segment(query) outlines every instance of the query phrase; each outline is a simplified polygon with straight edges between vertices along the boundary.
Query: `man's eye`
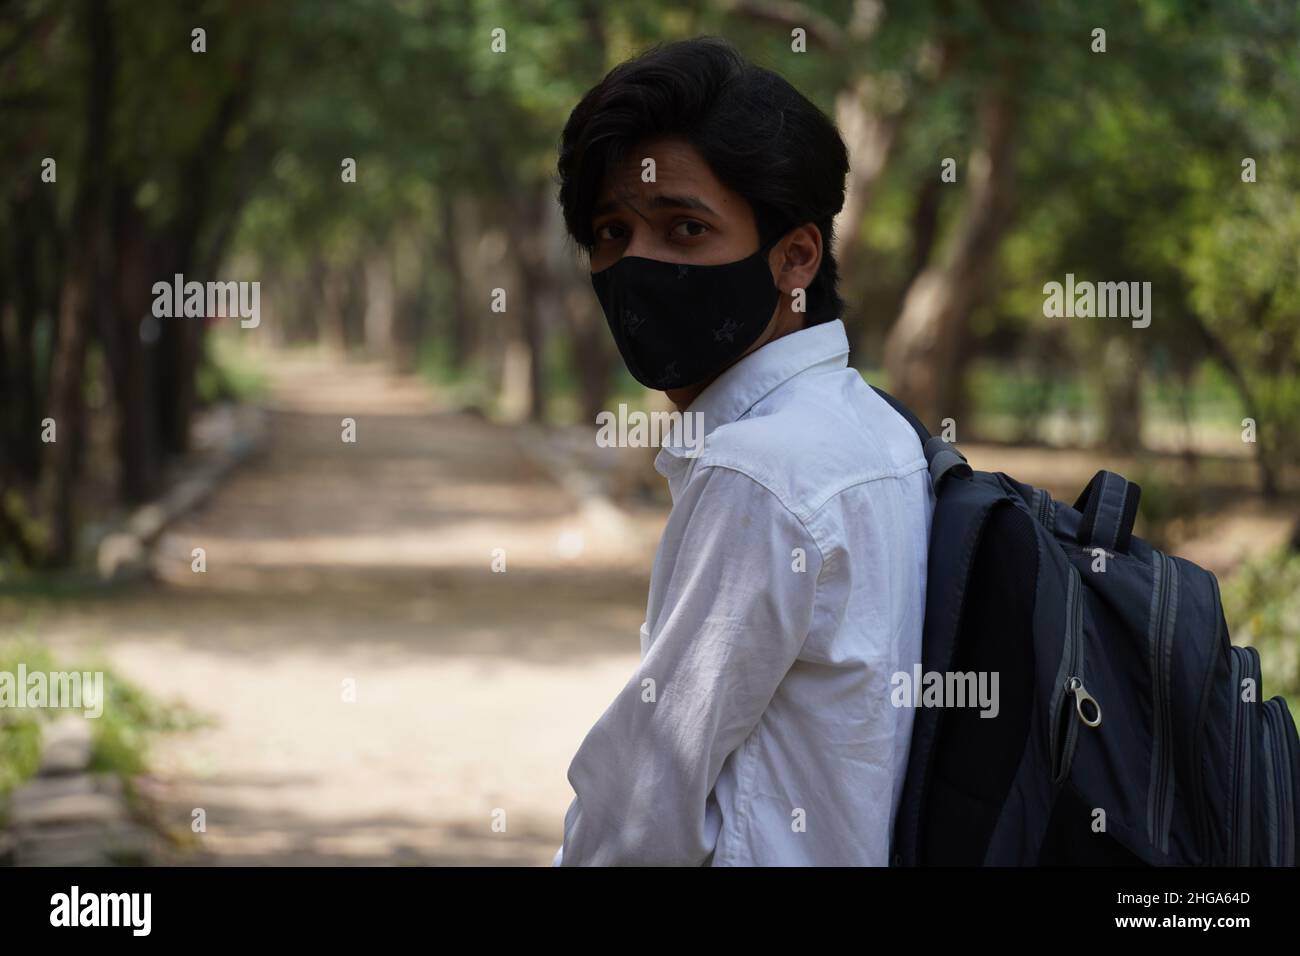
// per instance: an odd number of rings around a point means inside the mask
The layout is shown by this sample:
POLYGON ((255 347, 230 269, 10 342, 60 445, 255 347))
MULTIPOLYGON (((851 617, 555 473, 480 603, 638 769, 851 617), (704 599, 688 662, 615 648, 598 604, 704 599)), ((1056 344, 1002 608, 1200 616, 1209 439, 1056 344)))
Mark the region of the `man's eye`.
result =
POLYGON ((615 240, 622 237, 622 227, 615 223, 608 223, 596 228, 595 235, 598 240, 609 241, 615 240))
POLYGON ((697 237, 702 235, 708 231, 709 227, 703 223, 693 220, 684 220, 673 227, 673 235, 680 237, 697 237))

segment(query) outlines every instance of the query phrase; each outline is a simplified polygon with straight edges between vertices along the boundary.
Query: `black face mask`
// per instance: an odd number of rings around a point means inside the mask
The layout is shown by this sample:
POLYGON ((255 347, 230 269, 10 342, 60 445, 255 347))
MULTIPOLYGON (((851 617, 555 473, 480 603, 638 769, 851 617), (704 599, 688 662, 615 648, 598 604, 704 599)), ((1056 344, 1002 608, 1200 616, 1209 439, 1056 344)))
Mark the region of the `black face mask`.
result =
POLYGON ((719 265, 695 265, 628 256, 590 277, 620 353, 634 379, 651 389, 664 390, 692 385, 710 377, 740 357, 767 328, 782 294, 773 282, 766 254, 782 236, 778 234, 745 259, 719 265))

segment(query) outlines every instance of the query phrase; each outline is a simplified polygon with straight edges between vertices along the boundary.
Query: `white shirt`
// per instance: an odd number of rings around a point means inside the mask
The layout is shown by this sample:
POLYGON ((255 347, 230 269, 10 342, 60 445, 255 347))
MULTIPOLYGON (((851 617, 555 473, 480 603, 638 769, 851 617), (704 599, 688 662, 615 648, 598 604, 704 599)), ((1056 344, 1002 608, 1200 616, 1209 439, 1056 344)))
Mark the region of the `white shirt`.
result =
POLYGON ((920 663, 927 547, 934 499, 920 442, 911 427, 847 365, 848 341, 841 320, 788 334, 757 349, 717 377, 687 410, 703 413, 704 448, 687 449, 675 436, 661 448, 654 466, 667 478, 674 503, 652 569, 640 665, 583 741, 567 772, 576 796, 565 815, 565 838, 553 865, 886 865, 907 762, 913 711, 890 704, 890 676, 920 663))

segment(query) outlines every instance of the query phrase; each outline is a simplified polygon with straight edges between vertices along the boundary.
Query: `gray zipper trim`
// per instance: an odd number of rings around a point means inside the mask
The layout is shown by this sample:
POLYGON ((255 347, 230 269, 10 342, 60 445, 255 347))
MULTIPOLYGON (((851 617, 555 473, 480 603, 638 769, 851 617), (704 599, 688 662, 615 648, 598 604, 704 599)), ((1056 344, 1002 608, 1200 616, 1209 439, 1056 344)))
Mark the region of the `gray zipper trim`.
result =
POLYGON ((1239 771, 1234 786, 1232 822, 1234 837, 1233 862, 1237 865, 1251 865, 1252 826, 1251 779, 1254 769, 1252 755, 1254 747, 1253 702, 1244 702, 1241 698, 1241 680, 1255 676, 1250 646, 1233 647, 1235 675, 1233 698, 1235 716, 1234 735, 1236 746, 1233 764, 1239 771))
POLYGON ((1147 833, 1150 843, 1164 853, 1168 853, 1168 837, 1172 819, 1175 779, 1171 741, 1172 718, 1171 681, 1173 638, 1177 614, 1179 574, 1173 560, 1158 551, 1154 551, 1152 565, 1154 574, 1148 636, 1148 657, 1153 689, 1153 744, 1147 810, 1147 833))
POLYGON ((1261 745, 1262 774, 1268 785, 1264 789, 1262 797, 1265 825, 1265 836, 1270 838, 1264 840, 1264 851, 1267 855, 1266 866, 1278 866, 1279 822, 1277 800, 1277 781, 1273 758, 1273 727, 1266 708, 1261 728, 1261 745))
POLYGON ((1040 524, 1050 532, 1054 532, 1055 516, 1050 495, 1045 489, 1035 488, 1031 500, 1031 508, 1040 524))
POLYGON ((1266 768, 1265 773, 1269 783, 1265 796, 1270 832, 1274 835, 1267 848, 1272 866, 1295 866, 1294 808, 1291 787, 1292 775, 1286 719, 1282 712, 1285 705, 1280 698, 1275 697, 1263 703, 1263 758, 1266 768))
POLYGON ((1074 748, 1077 744, 1078 722, 1075 715, 1069 716, 1063 739, 1060 730, 1061 707, 1066 706, 1076 709, 1074 700, 1067 703, 1066 698, 1072 695, 1068 688, 1071 677, 1082 677, 1082 649, 1083 637, 1081 625, 1081 580, 1076 568, 1070 565, 1065 612, 1065 634, 1055 691, 1049 703, 1051 724, 1049 735, 1052 763, 1052 783, 1060 783, 1066 778, 1072 765, 1074 748))

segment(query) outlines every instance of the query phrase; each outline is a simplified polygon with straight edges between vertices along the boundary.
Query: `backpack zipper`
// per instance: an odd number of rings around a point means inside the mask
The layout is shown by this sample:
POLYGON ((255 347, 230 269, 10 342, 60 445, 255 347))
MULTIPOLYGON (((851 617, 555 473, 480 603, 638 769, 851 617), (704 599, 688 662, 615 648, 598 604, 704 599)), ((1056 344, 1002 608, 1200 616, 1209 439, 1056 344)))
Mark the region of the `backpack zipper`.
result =
POLYGON ((1250 865, 1251 831, 1250 798, 1252 766, 1248 744, 1252 737, 1250 730, 1251 702, 1243 701, 1241 684, 1244 677, 1251 676, 1247 669, 1250 663, 1251 647, 1232 645, 1233 705, 1234 718, 1232 770, 1233 774, 1232 807, 1230 822, 1235 840, 1234 854, 1231 860, 1233 865, 1250 865))
MULTIPOLYGON (((1264 825, 1264 836, 1278 833, 1278 810, 1276 797, 1280 789, 1277 773, 1276 761, 1273 760, 1273 729, 1269 704, 1264 702, 1260 731, 1260 746, 1261 777, 1265 784, 1264 791, 1261 795, 1261 814, 1264 825)), ((1277 840, 1261 840, 1262 858, 1259 863, 1269 866, 1278 866, 1277 840)))
POLYGON ((1054 513, 1051 496, 1046 489, 1035 489, 1036 505, 1036 516, 1039 524, 1049 531, 1054 531, 1054 513))
POLYGON ((1083 621, 1080 578, 1077 570, 1071 564, 1066 605, 1066 646, 1062 668, 1063 676, 1054 695, 1050 711, 1053 720, 1050 737, 1054 767, 1052 782, 1059 784, 1067 777, 1072 765, 1080 721, 1090 727, 1099 727, 1102 717, 1101 707, 1087 690, 1084 682, 1083 621), (1064 740, 1059 742, 1061 719, 1068 719, 1064 740), (1062 711, 1069 697, 1073 698, 1071 711, 1062 711))
POLYGON ((1174 561, 1160 551, 1154 550, 1152 564, 1155 577, 1153 597, 1154 612, 1151 624, 1149 661, 1153 684, 1153 746, 1151 786, 1148 803, 1148 840, 1163 853, 1168 853, 1168 836, 1172 817, 1174 780, 1170 729, 1172 722, 1170 691, 1170 665, 1172 637, 1176 618, 1178 572, 1174 561))
MULTIPOLYGON (((1196 764, 1199 798, 1196 802, 1199 842, 1205 853, 1202 863, 1211 863, 1216 860, 1208 795, 1207 769, 1204 757, 1198 754, 1196 764)), ((1207 717, 1210 694, 1216 670, 1213 656, 1206 669, 1200 694, 1193 740, 1201 741, 1207 717)), ((1210 579, 1213 586, 1214 608, 1214 618, 1216 623, 1215 644, 1216 653, 1221 646, 1231 647, 1230 642, 1225 639, 1221 596, 1217 579, 1211 574, 1210 579)))

